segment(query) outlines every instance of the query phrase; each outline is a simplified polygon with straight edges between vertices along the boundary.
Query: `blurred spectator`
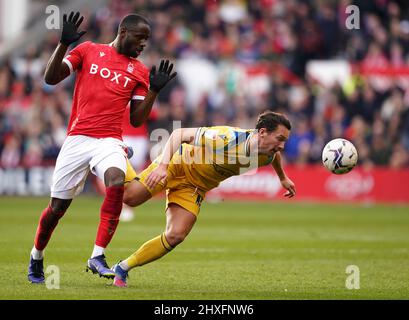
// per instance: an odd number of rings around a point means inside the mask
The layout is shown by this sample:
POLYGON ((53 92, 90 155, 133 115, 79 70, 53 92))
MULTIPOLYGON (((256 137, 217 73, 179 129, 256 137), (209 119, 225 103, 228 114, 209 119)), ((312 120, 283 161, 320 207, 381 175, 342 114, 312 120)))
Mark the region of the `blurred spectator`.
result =
POLYGON ((14 135, 8 135, 4 140, 4 146, 2 149, 2 151, 0 159, 1 166, 4 168, 13 168, 17 167, 20 163, 21 157, 21 140, 18 136, 14 135))
POLYGON ((409 165, 409 154, 407 150, 400 144, 396 144, 394 147, 393 153, 390 159, 389 166, 392 168, 396 169, 406 167, 409 165))
POLYGON ((286 144, 286 154, 288 161, 293 162, 298 161, 305 164, 308 160, 308 156, 310 147, 313 140, 313 132, 311 131, 309 122, 307 117, 302 116, 293 119, 294 127, 291 134, 289 139, 286 144))

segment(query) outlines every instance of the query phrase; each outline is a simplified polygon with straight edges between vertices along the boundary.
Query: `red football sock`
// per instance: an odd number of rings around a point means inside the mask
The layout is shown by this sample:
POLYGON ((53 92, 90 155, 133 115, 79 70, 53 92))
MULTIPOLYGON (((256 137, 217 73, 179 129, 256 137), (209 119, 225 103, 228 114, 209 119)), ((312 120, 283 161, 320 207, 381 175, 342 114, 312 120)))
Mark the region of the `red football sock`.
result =
POLYGON ((41 214, 34 242, 34 245, 37 250, 44 250, 48 243, 54 230, 57 225, 60 218, 64 215, 65 211, 58 213, 53 213, 52 209, 50 205, 49 205, 41 214))
POLYGON ((124 190, 124 186, 111 186, 106 188, 106 193, 104 201, 101 207, 100 216, 100 222, 97 233, 95 244, 101 247, 106 248, 110 242, 115 232, 117 226, 119 222, 119 217, 122 209, 122 205, 124 190))

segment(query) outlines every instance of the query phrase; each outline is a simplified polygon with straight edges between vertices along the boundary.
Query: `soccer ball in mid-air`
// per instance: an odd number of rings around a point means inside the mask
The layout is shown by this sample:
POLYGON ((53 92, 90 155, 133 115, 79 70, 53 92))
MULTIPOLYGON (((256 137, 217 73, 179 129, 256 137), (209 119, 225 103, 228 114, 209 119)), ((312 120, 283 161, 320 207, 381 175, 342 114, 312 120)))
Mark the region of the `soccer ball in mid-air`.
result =
POLYGON ((349 141, 345 139, 341 138, 337 138, 330 141, 326 144, 322 152, 322 160, 325 167, 331 172, 335 174, 344 174, 349 172, 356 166, 358 158, 358 154, 356 149, 354 145, 349 141))

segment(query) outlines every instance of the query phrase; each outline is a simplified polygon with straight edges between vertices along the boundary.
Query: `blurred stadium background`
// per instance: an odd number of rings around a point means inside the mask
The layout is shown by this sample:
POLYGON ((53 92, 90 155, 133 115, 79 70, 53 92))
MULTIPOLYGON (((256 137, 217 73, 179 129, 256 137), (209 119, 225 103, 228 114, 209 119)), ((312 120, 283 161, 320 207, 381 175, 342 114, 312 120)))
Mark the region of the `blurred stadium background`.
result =
MULTIPOLYGON (((294 128, 285 150, 285 162, 295 168, 294 174, 300 188, 306 183, 308 194, 299 192, 299 199, 337 199, 341 197, 369 201, 409 201, 407 190, 396 177, 408 177, 409 157, 409 28, 408 3, 404 1, 326 1, 266 0, 250 1, 228 0, 224 1, 202 0, 187 1, 143 0, 54 1, 2 0, 0 15, 0 194, 48 194, 48 185, 52 170, 42 169, 52 167, 64 139, 71 106, 74 76, 57 86, 47 86, 42 79, 44 67, 59 40, 59 30, 46 30, 45 21, 52 13, 46 9, 48 5, 57 5, 61 14, 72 9, 79 10, 86 17, 82 27, 88 33, 81 39, 107 43, 114 39, 119 21, 128 12, 138 12, 147 16, 152 23, 153 30, 150 42, 141 59, 149 67, 166 57, 175 61, 179 77, 160 96, 149 121, 142 128, 135 130, 128 125, 124 133, 138 151, 133 162, 140 169, 150 161, 150 149, 158 141, 150 141, 151 133, 159 128, 172 132, 173 121, 180 121, 182 126, 232 125, 251 129, 259 112, 268 109, 284 112, 291 118, 294 128), (312 169, 320 182, 314 183, 304 177, 305 168, 320 163, 322 149, 326 142, 335 137, 344 137, 351 140, 358 149, 360 167, 369 170, 359 175, 353 173, 344 177, 330 177, 321 169, 312 169), (346 28, 347 9, 350 4, 359 7, 359 29, 346 28), (385 184, 396 186, 385 196, 385 184), (338 187, 350 193, 333 190, 338 187)), ((278 181, 269 184, 261 175, 240 184, 253 187, 241 189, 257 198, 276 197, 260 192, 262 188, 278 189, 278 181)), ((235 194, 226 181, 224 192, 235 194)))
MULTIPOLYGON (((297 186, 298 193, 294 201, 275 204, 207 204, 201 227, 192 233, 191 244, 153 267, 168 274, 172 264, 190 265, 189 253, 204 264, 202 251, 209 260, 227 258, 246 266, 239 256, 231 256, 223 251, 241 247, 236 253, 249 260, 257 258, 253 267, 261 268, 258 275, 224 264, 207 277, 208 286, 193 288, 193 292, 211 292, 216 288, 236 291, 236 295, 189 295, 191 287, 184 288, 186 295, 178 294, 176 283, 183 283, 179 278, 167 279, 169 294, 155 292, 155 285, 162 286, 164 279, 144 270, 153 282, 146 281, 148 297, 165 298, 289 298, 332 298, 408 298, 408 271, 409 133, 409 2, 402 0, 328 0, 253 0, 191 0, 138 0, 58 1, 0 0, 0 196, 1 224, 4 247, 15 244, 13 233, 24 234, 26 248, 15 248, 21 279, 25 277, 26 259, 39 213, 47 200, 18 196, 47 196, 54 163, 65 136, 71 107, 74 76, 55 86, 45 85, 42 76, 45 65, 59 40, 60 31, 45 28, 47 5, 57 5, 61 14, 76 9, 85 17, 81 29, 88 32, 80 41, 111 42, 115 37, 119 21, 126 14, 136 12, 147 16, 152 24, 152 36, 140 59, 149 67, 166 57, 175 61, 178 78, 160 94, 149 121, 139 129, 125 128, 124 134, 135 150, 134 165, 140 169, 147 165, 156 149, 155 132, 171 132, 176 120, 184 127, 216 125, 227 125, 252 128, 259 112, 269 109, 286 113, 294 124, 284 155, 286 170, 297 186), (331 175, 321 165, 321 151, 326 142, 337 137, 347 138, 356 145, 359 155, 359 166, 346 176, 331 175), (342 292, 346 264, 360 262, 373 282, 357 295, 342 292), (345 11, 350 4, 359 7, 359 29, 347 29, 346 24, 349 14, 345 11), (318 280, 324 275, 333 276, 335 264, 340 275, 334 283, 318 280), (291 296, 283 293, 271 297, 271 291, 282 292, 286 286, 299 292, 291 296), (254 255, 249 242, 251 237, 262 250, 254 255), (235 272, 245 279, 243 287, 236 288, 235 272), (301 264, 310 278, 300 285, 301 264), (214 243, 209 239, 220 239, 227 248, 214 243), (318 204, 327 201, 338 203, 332 207, 318 204), (347 202, 359 202, 358 206, 342 207, 347 202), (227 281, 226 288, 219 288, 222 281, 227 281), (264 257, 274 255, 272 262, 264 257), (232 222, 229 214, 238 218, 232 222), (376 202, 388 203, 377 207, 376 202), (252 287, 256 281, 259 291, 252 287), (306 199, 312 203, 304 207, 306 199), (260 277, 269 273, 271 278, 260 277)), ((282 199, 279 181, 269 168, 250 175, 231 178, 209 195, 209 200, 271 200, 282 199)), ((77 265, 69 265, 74 274, 82 265, 90 249, 97 221, 99 196, 89 209, 82 199, 70 211, 83 210, 84 214, 66 217, 68 228, 78 219, 89 227, 79 237, 89 235, 75 257, 72 252, 63 255, 69 245, 70 235, 57 234, 53 245, 63 249, 61 254, 51 257, 66 264, 68 254, 77 265)), ((147 213, 158 208, 157 204, 149 204, 140 211, 141 220, 136 226, 122 225, 111 250, 127 254, 137 247, 128 244, 152 235, 163 226, 163 213, 147 213)), ((0 293, 1 297, 21 297, 22 286, 7 287, 11 294, 0 293)), ((84 194, 96 194, 96 185, 90 179, 84 194)), ((33 289, 24 287, 26 297, 38 297, 33 289)), ((80 293, 72 291, 66 297, 75 297, 80 293)), ((0 254, 8 261, 6 250, 0 254)))

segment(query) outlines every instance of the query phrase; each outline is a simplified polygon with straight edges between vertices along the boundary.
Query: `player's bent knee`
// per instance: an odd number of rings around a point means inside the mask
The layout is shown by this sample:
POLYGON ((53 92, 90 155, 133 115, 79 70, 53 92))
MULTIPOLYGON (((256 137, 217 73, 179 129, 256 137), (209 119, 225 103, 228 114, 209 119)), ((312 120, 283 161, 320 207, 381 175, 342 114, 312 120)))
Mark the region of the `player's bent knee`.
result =
POLYGON ((174 247, 178 245, 184 241, 187 235, 187 234, 183 232, 178 232, 173 231, 165 233, 166 238, 170 246, 174 247))
POLYGON ((52 198, 51 201, 50 206, 52 210, 53 213, 58 214, 62 213, 66 211, 70 205, 72 201, 72 199, 64 199, 52 198))
POLYGON ((114 186, 124 185, 125 176, 124 172, 121 170, 117 168, 110 168, 108 169, 107 169, 104 175, 105 184, 107 187, 114 186))
POLYGON ((118 186, 122 186, 124 185, 124 181, 119 179, 118 180, 114 180, 106 181, 106 187, 118 186))

